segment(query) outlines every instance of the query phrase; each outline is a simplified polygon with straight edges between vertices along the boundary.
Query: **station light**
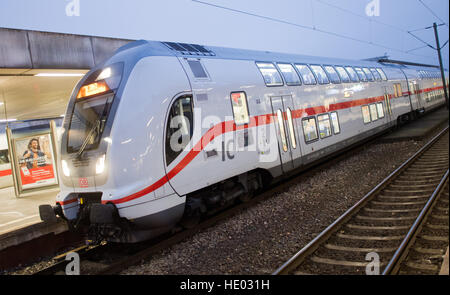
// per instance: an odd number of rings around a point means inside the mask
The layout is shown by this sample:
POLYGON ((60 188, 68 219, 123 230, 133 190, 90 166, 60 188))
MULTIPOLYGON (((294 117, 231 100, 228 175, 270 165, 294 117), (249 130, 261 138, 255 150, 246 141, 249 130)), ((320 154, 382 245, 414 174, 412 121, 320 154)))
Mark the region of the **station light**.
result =
POLYGON ((39 73, 34 75, 34 76, 39 77, 80 77, 86 75, 82 73, 39 73))

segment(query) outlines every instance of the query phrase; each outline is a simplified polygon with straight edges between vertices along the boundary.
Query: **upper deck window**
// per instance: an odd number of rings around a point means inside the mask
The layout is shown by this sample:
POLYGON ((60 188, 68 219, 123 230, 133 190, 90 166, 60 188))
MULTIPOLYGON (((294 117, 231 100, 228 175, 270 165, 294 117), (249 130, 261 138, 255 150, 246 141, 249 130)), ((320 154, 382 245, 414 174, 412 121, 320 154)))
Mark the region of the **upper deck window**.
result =
POLYGON ((297 64, 295 65, 303 80, 303 83, 306 85, 312 85, 316 84, 316 80, 311 70, 307 65, 297 64))
POLYGON ((301 85, 301 81, 297 73, 291 64, 277 63, 278 66, 282 74, 287 85, 301 85))
POLYGON ((381 81, 382 79, 381 75, 378 72, 375 68, 370 68, 370 70, 375 78, 376 81, 381 81))
POLYGON ((357 73, 360 80, 364 82, 367 82, 368 80, 366 76, 361 68, 356 67, 353 69, 355 69, 357 73))
POLYGON ((380 68, 376 68, 376 69, 381 76, 382 78, 382 80, 386 81, 388 80, 386 75, 382 69, 380 68))
POLYGON ((345 67, 345 68, 349 74, 352 81, 353 82, 358 82, 360 81, 358 76, 354 69, 352 67, 349 66, 345 67))
POLYGON ((256 64, 260 71, 264 79, 265 84, 268 86, 279 86, 283 85, 283 82, 280 74, 273 64, 271 63, 267 63, 257 62, 256 64))
POLYGON ((373 81, 375 80, 370 70, 369 69, 364 67, 363 70, 367 77, 369 81, 373 81))
POLYGON ((337 84, 341 83, 339 76, 336 71, 332 66, 324 66, 324 68, 328 75, 332 83, 337 84))
MULTIPOLYGON (((350 76, 344 68, 340 66, 336 66, 335 68, 338 73, 340 77, 342 82, 347 83, 351 82, 350 76)), ((356 73, 355 74, 356 76, 356 73)))
POLYGON ((319 84, 328 84, 329 82, 329 80, 322 66, 318 65, 311 65, 311 68, 315 74, 317 78, 319 84))

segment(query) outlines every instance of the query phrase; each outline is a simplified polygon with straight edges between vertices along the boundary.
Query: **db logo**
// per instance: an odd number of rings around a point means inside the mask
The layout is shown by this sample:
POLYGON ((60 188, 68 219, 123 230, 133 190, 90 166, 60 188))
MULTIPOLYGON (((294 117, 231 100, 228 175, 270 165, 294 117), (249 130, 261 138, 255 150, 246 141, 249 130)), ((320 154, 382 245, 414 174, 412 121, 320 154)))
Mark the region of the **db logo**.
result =
POLYGON ((88 183, 88 179, 86 178, 79 178, 79 185, 81 188, 85 188, 89 186, 88 183))

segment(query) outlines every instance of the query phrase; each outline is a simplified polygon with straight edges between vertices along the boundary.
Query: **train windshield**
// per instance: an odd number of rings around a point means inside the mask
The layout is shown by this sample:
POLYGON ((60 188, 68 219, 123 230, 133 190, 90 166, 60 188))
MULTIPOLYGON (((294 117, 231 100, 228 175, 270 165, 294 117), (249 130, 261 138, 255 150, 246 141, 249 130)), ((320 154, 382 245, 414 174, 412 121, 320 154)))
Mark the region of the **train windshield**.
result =
POLYGON ((114 93, 110 93, 105 95, 93 98, 77 101, 75 105, 68 133, 68 142, 67 149, 69 153, 80 152, 83 150, 95 149, 98 145, 100 141, 112 103, 114 97, 114 93))

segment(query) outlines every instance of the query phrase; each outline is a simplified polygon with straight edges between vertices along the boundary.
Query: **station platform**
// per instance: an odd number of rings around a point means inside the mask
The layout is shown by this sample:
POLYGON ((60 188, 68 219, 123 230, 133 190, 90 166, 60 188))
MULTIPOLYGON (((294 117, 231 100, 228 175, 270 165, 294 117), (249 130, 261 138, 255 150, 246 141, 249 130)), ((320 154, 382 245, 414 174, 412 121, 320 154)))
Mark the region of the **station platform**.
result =
POLYGON ((400 128, 396 129, 385 136, 380 140, 385 141, 393 141, 415 139, 420 139, 426 136, 433 130, 445 122, 449 120, 449 111, 444 107, 442 107, 436 110, 435 110, 412 122, 406 124, 400 128))

